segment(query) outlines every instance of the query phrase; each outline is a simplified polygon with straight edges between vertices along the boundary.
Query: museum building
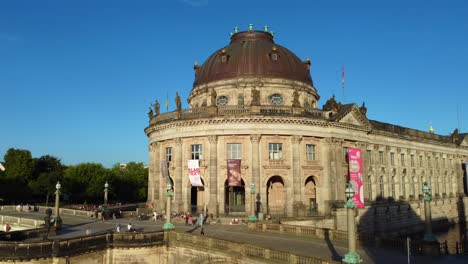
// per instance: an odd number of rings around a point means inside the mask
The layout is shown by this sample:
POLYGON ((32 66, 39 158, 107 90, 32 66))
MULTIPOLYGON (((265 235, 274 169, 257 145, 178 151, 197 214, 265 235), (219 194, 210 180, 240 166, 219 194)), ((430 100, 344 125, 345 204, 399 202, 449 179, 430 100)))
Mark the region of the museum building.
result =
POLYGON ((364 197, 367 206, 383 201, 421 201, 423 182, 429 182, 435 201, 464 196, 464 162, 468 160, 468 136, 455 130, 451 135, 442 135, 384 123, 366 118, 366 105, 342 104, 332 97, 319 109, 318 102, 320 97, 311 77, 311 64, 308 58, 303 61, 288 49, 274 42, 274 36, 271 32, 250 29, 232 34, 228 45, 217 50, 202 65, 194 64, 195 81, 188 99, 189 109, 182 109, 179 95, 176 100, 177 110, 160 114, 158 102, 149 114, 149 126, 144 130, 149 139, 149 164, 148 203, 158 210, 165 210, 167 181, 164 175, 166 170, 173 190, 172 208, 177 211, 198 212, 205 210, 218 216, 230 215, 247 216, 252 212, 284 216, 329 215, 345 201, 345 189, 348 177, 347 148, 358 148, 362 150, 364 197), (203 187, 194 187, 188 178, 188 160, 198 160, 203 187), (228 160, 240 160, 240 182, 236 187, 228 183, 228 160))

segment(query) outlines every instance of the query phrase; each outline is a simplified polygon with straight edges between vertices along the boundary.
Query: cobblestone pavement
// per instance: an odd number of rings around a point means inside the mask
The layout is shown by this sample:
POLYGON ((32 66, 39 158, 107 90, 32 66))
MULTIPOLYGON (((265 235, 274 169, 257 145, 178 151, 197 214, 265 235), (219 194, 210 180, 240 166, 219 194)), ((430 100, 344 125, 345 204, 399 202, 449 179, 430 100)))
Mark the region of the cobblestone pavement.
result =
MULTIPOLYGON (((215 224, 215 225, 204 225, 205 236, 237 242, 250 244, 292 253, 299 255, 310 256, 322 259, 340 261, 347 250, 347 241, 332 241, 323 239, 299 237, 288 235, 268 233, 248 230, 246 224, 236 225, 227 225, 215 224)), ((102 233, 114 231, 117 224, 120 223, 122 227, 122 231, 126 231, 126 226, 130 221, 134 228, 141 229, 145 231, 152 231, 161 230, 164 221, 154 222, 150 220, 139 220, 132 218, 119 219, 102 221, 94 218, 66 215, 62 215, 63 223, 63 227, 55 238, 70 238, 85 235, 87 230, 91 233, 102 233)), ((405 253, 400 251, 369 247, 362 247, 358 249, 365 263, 408 263, 407 257, 405 253)), ((411 263, 468 263, 468 256, 442 256, 438 257, 416 256, 411 256, 411 263)), ((186 226, 185 224, 175 221, 176 231, 191 233, 195 235, 200 235, 201 228, 197 225, 193 226, 186 226)), ((1 214, 18 216, 36 219, 43 219, 43 214, 36 213, 16 212, 1 212, 1 214)))

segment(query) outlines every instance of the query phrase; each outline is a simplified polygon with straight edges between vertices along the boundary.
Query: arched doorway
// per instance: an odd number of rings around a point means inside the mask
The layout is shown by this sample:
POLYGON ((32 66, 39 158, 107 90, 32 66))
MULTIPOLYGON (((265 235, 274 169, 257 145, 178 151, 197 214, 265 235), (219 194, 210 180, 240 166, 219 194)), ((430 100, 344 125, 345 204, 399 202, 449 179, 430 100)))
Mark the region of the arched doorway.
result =
POLYGON ((317 201, 316 184, 315 180, 313 176, 309 176, 306 180, 305 183, 305 187, 304 192, 306 203, 309 209, 308 211, 312 214, 317 212, 317 201))
POLYGON ((267 185, 267 210, 268 214, 273 215, 285 215, 285 189, 283 179, 279 176, 273 176, 268 180, 267 185))
POLYGON ((189 183, 191 187, 190 196, 190 211, 193 213, 202 212, 204 211, 205 203, 205 184, 203 180, 204 179, 201 179, 203 186, 201 187, 191 186, 191 184, 189 183))
POLYGON ((228 180, 225 181, 225 211, 226 215, 240 213, 245 213, 245 184, 242 178, 241 180, 241 186, 228 186, 228 180))

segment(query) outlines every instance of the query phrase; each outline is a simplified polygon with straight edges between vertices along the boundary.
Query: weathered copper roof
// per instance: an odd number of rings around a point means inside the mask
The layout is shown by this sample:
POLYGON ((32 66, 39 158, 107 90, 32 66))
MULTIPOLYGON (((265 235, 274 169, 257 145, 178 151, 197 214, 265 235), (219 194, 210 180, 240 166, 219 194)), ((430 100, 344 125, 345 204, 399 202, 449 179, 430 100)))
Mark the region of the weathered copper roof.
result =
POLYGON ((268 32, 250 30, 237 33, 231 36, 231 40, 229 45, 218 50, 213 54, 200 66, 195 66, 195 75, 194 87, 198 85, 220 80, 242 77, 276 77, 300 81, 313 85, 309 70, 310 66, 310 61, 303 62, 293 53, 286 48, 274 43, 272 35, 268 32), (273 59, 277 56, 277 60, 273 59))

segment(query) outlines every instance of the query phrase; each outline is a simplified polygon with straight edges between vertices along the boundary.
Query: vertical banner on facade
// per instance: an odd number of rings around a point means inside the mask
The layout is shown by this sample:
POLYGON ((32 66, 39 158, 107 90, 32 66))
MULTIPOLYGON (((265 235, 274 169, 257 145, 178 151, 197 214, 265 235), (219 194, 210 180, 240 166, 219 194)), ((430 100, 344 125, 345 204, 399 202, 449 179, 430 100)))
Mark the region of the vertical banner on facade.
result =
POLYGON ((362 165, 362 150, 354 148, 349 148, 348 151, 349 168, 349 172, 350 182, 355 193, 353 200, 357 208, 364 208, 364 195, 363 191, 362 172, 363 174, 362 165))
MULTIPOLYGON (((161 163, 161 174, 164 181, 164 185, 167 185, 168 181, 170 181, 169 174, 168 166, 168 162, 166 160, 162 160, 161 163)), ((164 188, 166 188, 165 186, 164 188)), ((171 183, 172 185, 172 182, 171 183)))
POLYGON ((203 185, 201 181, 200 173, 199 160, 188 160, 188 168, 189 178, 192 186, 201 187, 203 187, 203 185))
POLYGON ((227 162, 227 170, 228 182, 228 186, 242 186, 241 181, 241 169, 240 171, 241 160, 239 159, 228 159, 227 162))

